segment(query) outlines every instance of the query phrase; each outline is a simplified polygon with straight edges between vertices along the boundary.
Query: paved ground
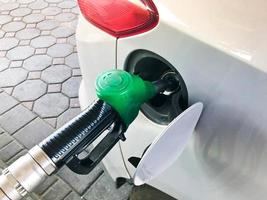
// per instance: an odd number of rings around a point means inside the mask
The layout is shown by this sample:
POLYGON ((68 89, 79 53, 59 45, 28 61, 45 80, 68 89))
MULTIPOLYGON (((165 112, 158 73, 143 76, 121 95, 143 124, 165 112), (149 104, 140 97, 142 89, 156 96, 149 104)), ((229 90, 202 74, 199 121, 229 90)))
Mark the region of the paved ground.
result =
MULTIPOLYGON (((6 0, 0 0, 0 128, 0 168, 3 168, 12 162, 41 140, 74 116, 80 112, 78 100, 78 87, 81 79, 76 50, 75 37, 75 28, 77 20, 78 10, 75 0, 20 0, 16 1, 6 0)), ((76 200, 82 197, 87 200, 118 200, 127 199, 131 186, 125 185, 120 190, 116 190, 110 177, 104 173, 102 166, 100 164, 89 176, 80 176, 73 173, 66 168, 62 169, 57 175, 47 180, 29 199, 60 200, 76 200)))

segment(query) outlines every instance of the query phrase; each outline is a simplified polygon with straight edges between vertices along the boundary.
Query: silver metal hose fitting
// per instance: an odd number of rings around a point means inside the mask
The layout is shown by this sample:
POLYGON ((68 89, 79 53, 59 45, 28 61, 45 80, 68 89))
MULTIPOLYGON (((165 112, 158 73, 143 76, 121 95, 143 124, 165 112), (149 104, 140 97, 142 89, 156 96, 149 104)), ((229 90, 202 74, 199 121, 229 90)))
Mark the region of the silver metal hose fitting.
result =
POLYGON ((0 200, 19 200, 26 196, 30 192, 31 192, 47 178, 51 174, 56 171, 56 167, 52 161, 43 151, 39 146, 35 146, 25 155, 21 157, 8 167, 4 169, 0 178, 0 200))

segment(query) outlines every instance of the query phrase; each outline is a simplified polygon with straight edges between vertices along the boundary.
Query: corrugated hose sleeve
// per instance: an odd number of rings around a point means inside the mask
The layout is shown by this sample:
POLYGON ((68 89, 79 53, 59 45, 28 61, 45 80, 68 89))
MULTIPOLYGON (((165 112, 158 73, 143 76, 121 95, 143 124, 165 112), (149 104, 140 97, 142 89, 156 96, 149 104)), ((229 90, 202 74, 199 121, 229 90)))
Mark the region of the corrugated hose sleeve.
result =
POLYGON ((41 148, 50 158, 56 165, 59 168, 67 162, 69 158, 78 153, 83 148, 87 145, 90 144, 106 129, 118 118, 117 112, 110 106, 101 100, 97 100, 91 106, 86 109, 80 114, 66 124, 40 143, 39 145, 41 148))

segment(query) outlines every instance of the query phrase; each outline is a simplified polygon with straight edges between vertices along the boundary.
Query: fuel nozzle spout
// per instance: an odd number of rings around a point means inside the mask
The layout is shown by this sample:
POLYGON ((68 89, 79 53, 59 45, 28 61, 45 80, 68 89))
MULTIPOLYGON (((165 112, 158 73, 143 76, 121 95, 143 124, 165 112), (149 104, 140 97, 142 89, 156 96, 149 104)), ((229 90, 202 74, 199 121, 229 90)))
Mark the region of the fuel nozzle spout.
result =
POLYGON ((158 80, 153 82, 153 84, 156 89, 157 94, 161 93, 165 93, 165 94, 169 95, 180 90, 181 89, 178 77, 176 76, 178 75, 173 72, 167 72, 158 80))

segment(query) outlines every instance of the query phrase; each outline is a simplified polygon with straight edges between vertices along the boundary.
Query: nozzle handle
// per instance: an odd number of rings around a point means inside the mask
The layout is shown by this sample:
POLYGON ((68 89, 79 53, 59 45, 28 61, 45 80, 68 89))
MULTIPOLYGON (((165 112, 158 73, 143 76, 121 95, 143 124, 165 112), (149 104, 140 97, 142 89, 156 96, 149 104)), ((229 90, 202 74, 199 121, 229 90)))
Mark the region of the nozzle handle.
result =
POLYGON ((67 166, 74 172, 78 174, 89 174, 94 168, 108 153, 117 143, 120 140, 125 140, 124 131, 125 133, 126 128, 122 121, 121 120, 117 120, 116 122, 115 120, 113 127, 111 128, 110 129, 106 135, 94 148, 87 156, 81 159, 76 154, 67 164, 67 166))
POLYGON ((39 144, 41 148, 53 162, 58 168, 66 164, 69 159, 74 155, 78 153, 86 146, 92 143, 99 135, 116 121, 119 117, 116 111, 108 104, 101 100, 97 100, 80 114, 66 124, 44 140, 39 144))

